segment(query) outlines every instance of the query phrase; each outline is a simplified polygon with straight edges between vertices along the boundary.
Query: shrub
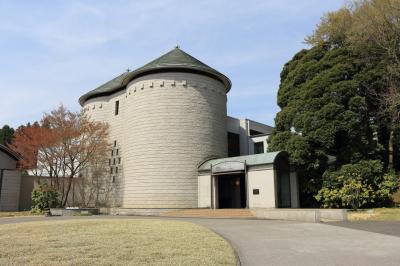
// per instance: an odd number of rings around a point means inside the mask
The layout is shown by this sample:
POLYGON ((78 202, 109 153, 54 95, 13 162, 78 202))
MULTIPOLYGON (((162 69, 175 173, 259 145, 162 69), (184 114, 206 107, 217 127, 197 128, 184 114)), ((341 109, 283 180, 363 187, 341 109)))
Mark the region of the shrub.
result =
POLYGON ((46 182, 39 182, 39 186, 32 191, 32 210, 30 210, 34 213, 39 213, 43 212, 43 210, 56 207, 60 207, 61 203, 59 198, 59 194, 57 190, 46 182))
POLYGON ((375 160, 365 161, 354 164, 343 165, 338 171, 328 171, 324 173, 322 187, 315 197, 325 208, 340 207, 357 209, 363 207, 374 207, 387 205, 391 201, 391 197, 398 187, 398 177, 393 173, 384 173, 382 162, 375 160))

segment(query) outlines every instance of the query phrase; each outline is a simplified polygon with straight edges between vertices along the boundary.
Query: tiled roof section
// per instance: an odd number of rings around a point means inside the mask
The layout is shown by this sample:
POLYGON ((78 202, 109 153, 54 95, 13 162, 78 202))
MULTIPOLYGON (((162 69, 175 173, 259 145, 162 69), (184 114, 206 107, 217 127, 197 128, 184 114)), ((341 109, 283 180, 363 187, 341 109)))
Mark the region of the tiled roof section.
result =
POLYGON ((137 77, 150 73, 171 72, 178 71, 203 74, 218 80, 224 84, 228 93, 231 87, 231 81, 226 76, 178 48, 179 47, 174 48, 174 49, 140 68, 130 72, 126 72, 110 81, 80 97, 79 101, 82 106, 86 100, 91 98, 110 94, 124 88, 132 80, 137 77))
POLYGON ((282 151, 277 151, 279 152, 271 152, 251 155, 232 157, 213 159, 207 161, 201 164, 198 168, 199 171, 206 171, 211 169, 211 165, 214 165, 225 162, 238 162, 245 163, 250 166, 268 164, 273 164, 276 158, 281 155, 287 155, 287 153, 282 151))

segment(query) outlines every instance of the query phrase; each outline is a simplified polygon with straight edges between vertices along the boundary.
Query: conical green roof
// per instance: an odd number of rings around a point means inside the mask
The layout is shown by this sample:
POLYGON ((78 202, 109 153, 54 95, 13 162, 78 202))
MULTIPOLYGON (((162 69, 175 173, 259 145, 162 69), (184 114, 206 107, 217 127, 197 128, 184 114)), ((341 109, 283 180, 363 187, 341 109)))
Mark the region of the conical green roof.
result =
POLYGON ((80 103, 82 107, 84 103, 88 100, 95 97, 105 96, 117 91, 123 88, 122 84, 124 79, 129 73, 128 71, 127 71, 107 82, 95 89, 91 91, 90 91, 79 98, 79 103, 80 103))
POLYGON ((166 72, 182 72, 195 73, 205 75, 215 79, 221 82, 225 85, 227 92, 231 89, 231 81, 226 76, 195 58, 180 49, 177 46, 176 48, 145 65, 133 71, 124 73, 110 81, 91 91, 80 97, 79 101, 82 106, 88 99, 96 97, 108 95, 125 88, 128 83, 135 78, 148 74, 166 72))

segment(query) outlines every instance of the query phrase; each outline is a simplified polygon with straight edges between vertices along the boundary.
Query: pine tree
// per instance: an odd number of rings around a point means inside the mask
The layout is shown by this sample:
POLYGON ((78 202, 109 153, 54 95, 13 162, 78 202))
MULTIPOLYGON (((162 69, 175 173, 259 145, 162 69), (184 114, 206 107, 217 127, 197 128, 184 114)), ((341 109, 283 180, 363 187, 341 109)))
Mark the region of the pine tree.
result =
POLYGON ((11 144, 13 139, 14 133, 15 132, 14 129, 7 125, 4 125, 0 130, 0 144, 6 145, 11 144))

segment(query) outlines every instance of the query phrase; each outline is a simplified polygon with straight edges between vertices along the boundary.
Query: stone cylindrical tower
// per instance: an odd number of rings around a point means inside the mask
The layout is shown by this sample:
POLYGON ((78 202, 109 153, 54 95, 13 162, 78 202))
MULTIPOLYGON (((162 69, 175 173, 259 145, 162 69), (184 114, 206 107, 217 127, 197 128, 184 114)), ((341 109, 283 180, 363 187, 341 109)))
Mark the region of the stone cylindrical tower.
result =
MULTIPOLYGON (((179 49, 176 48, 141 68, 126 74, 120 81, 120 87, 110 94, 110 101, 113 101, 113 94, 125 94, 125 98, 120 100, 120 106, 123 116, 118 129, 123 161, 123 182, 120 191, 121 195, 122 207, 129 208, 196 208, 198 187, 197 172, 197 166, 206 159, 212 157, 227 157, 226 100, 226 94, 230 88, 231 84, 228 78, 179 49)), ((101 98, 105 95, 103 88, 101 98)), ((92 94, 88 98, 97 97, 92 94)), ((110 123, 112 129, 115 122, 110 123)), ((88 100, 81 98, 81 102, 88 100)), ((114 116, 107 116, 111 120, 114 116)))

